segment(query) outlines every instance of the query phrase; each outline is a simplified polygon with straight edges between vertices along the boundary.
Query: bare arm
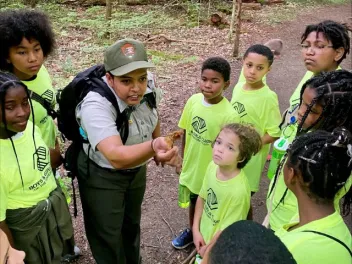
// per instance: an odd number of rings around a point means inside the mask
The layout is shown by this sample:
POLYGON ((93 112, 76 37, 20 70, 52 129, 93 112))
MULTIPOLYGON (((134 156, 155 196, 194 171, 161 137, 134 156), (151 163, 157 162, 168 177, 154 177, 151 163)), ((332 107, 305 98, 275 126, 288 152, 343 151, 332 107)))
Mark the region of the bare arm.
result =
POLYGON ((138 144, 127 146, 123 145, 120 136, 111 136, 101 141, 97 146, 97 149, 105 156, 112 166, 118 169, 130 168, 138 165, 148 160, 155 155, 157 156, 159 160, 163 162, 167 162, 177 157, 178 149, 177 147, 173 147, 170 151, 163 137, 156 138, 153 142, 153 147, 152 145, 152 141, 149 141, 138 144))
POLYGON ((209 254, 211 249, 214 245, 221 234, 223 232, 220 230, 218 231, 217 231, 209 243, 203 247, 202 248, 200 252, 201 257, 202 257, 204 262, 207 263, 209 263, 205 260, 209 258, 209 254))
POLYGON ((262 138, 262 143, 263 145, 268 144, 270 144, 276 141, 279 137, 273 137, 271 136, 267 133, 265 133, 262 138))
POLYGON ((11 246, 14 247, 14 241, 10 230, 7 225, 5 220, 3 221, 1 221, 0 224, 0 228, 6 235, 8 239, 11 246))
POLYGON ((183 130, 183 133, 181 147, 181 157, 184 158, 185 145, 186 141, 186 130, 183 130))
POLYGON ((54 149, 50 149, 50 156, 51 166, 54 170, 55 169, 61 165, 63 161, 60 151, 60 146, 58 141, 56 138, 56 142, 55 147, 54 149))
POLYGON ((200 232, 200 223, 203 209, 204 205, 204 200, 199 196, 198 196, 196 204, 194 217, 192 230, 193 236, 193 240, 196 247, 198 253, 200 252, 201 248, 205 246, 206 245, 202 235, 200 232))

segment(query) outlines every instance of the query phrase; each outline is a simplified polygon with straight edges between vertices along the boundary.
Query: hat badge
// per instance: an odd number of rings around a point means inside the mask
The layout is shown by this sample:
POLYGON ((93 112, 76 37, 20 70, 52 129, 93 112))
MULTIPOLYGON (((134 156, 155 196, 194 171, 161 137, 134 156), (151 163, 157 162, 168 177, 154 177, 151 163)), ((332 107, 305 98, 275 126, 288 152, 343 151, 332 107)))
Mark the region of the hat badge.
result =
POLYGON ((133 45, 129 43, 125 43, 127 44, 124 44, 121 48, 122 53, 127 57, 132 58, 135 54, 135 49, 133 45))

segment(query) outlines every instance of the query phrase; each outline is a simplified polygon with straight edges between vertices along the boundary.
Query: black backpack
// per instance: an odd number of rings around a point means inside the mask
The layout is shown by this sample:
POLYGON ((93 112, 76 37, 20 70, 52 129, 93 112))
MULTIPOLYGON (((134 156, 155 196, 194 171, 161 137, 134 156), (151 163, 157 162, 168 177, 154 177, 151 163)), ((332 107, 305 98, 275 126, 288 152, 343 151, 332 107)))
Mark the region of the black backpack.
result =
MULTIPOLYGON (((111 90, 102 79, 102 78, 106 73, 104 65, 96 65, 80 73, 64 88, 58 91, 57 97, 57 101, 59 105, 58 118, 58 128, 64 137, 72 142, 65 154, 64 168, 69 172, 69 176, 74 177, 77 175, 77 160, 79 151, 82 147, 82 143, 89 143, 80 135, 79 125, 76 119, 76 107, 90 91, 96 92, 107 99, 116 108, 117 114, 116 125, 121 137, 123 143, 125 143, 127 139, 129 131, 128 115, 125 111, 121 114, 115 95, 111 90)), ((145 101, 150 108, 156 108, 156 97, 154 92, 145 95, 141 103, 145 101)), ((154 91, 153 87, 149 87, 154 91)))

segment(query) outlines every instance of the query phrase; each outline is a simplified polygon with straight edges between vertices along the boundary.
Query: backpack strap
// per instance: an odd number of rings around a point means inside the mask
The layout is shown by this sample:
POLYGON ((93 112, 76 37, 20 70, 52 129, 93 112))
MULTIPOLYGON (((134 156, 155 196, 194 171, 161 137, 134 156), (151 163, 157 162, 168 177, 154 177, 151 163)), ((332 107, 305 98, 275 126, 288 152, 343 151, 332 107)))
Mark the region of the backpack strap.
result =
POLYGON ((30 91, 30 98, 34 100, 43 106, 46 110, 48 115, 50 115, 54 120, 57 116, 57 112, 53 109, 48 101, 41 96, 35 92, 31 90, 30 91))
POLYGON ((332 236, 325 233, 320 232, 312 230, 305 230, 302 232, 309 232, 317 234, 323 236, 327 237, 335 241, 340 244, 345 248, 346 248, 349 253, 351 256, 352 258, 352 252, 350 248, 343 242, 335 237, 332 236))
POLYGON ((93 87, 95 88, 90 90, 98 93, 103 97, 107 99, 114 107, 115 108, 117 113, 116 124, 118 130, 120 134, 121 139, 124 145, 127 140, 129 132, 129 121, 128 123, 129 118, 127 115, 127 111, 123 111, 121 114, 118 104, 117 100, 114 94, 104 81, 100 78, 96 77, 92 77, 88 78, 87 83, 93 87))

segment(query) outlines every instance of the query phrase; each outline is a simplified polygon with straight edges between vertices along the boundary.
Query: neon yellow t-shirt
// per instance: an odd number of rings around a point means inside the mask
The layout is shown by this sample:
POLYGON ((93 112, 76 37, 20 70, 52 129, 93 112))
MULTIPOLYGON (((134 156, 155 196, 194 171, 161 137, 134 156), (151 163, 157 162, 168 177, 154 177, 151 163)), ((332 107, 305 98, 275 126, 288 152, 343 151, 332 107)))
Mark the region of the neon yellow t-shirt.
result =
POLYGON ((222 181, 216 178, 218 166, 212 161, 211 161, 207 169, 201 190, 199 196, 205 200, 202 216, 201 217, 200 230, 205 242, 208 243, 219 230, 223 230, 234 222, 247 219, 248 212, 250 207, 250 203, 251 193, 246 175, 243 170, 235 177, 226 181, 222 181))
POLYGON ((292 109, 296 107, 300 102, 300 95, 301 89, 305 82, 309 80, 314 74, 313 72, 309 71, 307 71, 303 77, 300 82, 291 96, 289 101, 290 103, 290 108, 292 109))
MULTIPOLYGON (((288 223, 292 220, 298 220, 298 205, 296 197, 286 186, 284 181, 283 170, 281 170, 275 187, 275 192, 271 193, 269 198, 269 193, 272 187, 274 180, 271 181, 268 192, 267 203, 267 207, 268 213, 271 206, 272 210, 269 221, 271 229, 275 231, 282 227, 284 225, 288 223), (285 196, 284 202, 279 203, 284 194, 287 189, 287 192, 285 196), (271 205, 271 199, 274 203, 271 205)), ((345 195, 350 188, 352 184, 352 176, 350 176, 343 187, 341 188, 335 196, 334 203, 335 210, 339 213, 340 211, 339 202, 341 198, 345 195)))
POLYGON ((51 192, 57 187, 50 163, 50 157, 49 150, 41 137, 40 130, 36 127, 35 132, 35 141, 37 149, 35 151, 32 135, 33 127, 33 123, 29 121, 25 130, 22 135, 18 134, 12 138, 16 152, 15 152, 9 139, 0 139, 0 221, 6 220, 6 209, 28 208, 47 198, 51 192), (19 168, 16 159, 16 155, 20 166, 23 182, 23 187, 19 168), (34 152, 37 154, 33 156, 34 152), (34 156, 35 160, 33 161, 34 156))
MULTIPOLYGON (((237 82, 237 84, 239 83, 246 82, 246 80, 244 74, 244 69, 242 66, 241 72, 239 78, 237 82)), ((266 75, 265 75, 262 80, 263 83, 266 84, 266 75)))
MULTIPOLYGON (((261 137, 266 133, 273 137, 279 137, 281 133, 279 126, 281 121, 281 116, 279 108, 278 99, 277 95, 266 85, 262 88, 254 91, 248 91, 243 89, 244 83, 239 83, 234 87, 231 103, 235 110, 237 117, 239 117, 241 123, 252 124, 260 135, 261 137)), ((259 153, 252 157, 244 169, 246 175, 247 175, 250 187, 252 192, 257 192, 259 188, 260 177, 266 161, 266 158, 270 149, 270 144, 266 144, 262 148, 259 153)))
MULTIPOLYGON (((33 107, 34 111, 35 120, 35 125, 38 126, 42 134, 44 141, 49 148, 55 148, 55 142, 57 134, 57 130, 54 122, 51 116, 48 115, 46 110, 38 101, 32 100, 33 107)), ((30 81, 22 81, 28 88, 28 89, 33 91, 42 97, 50 103, 53 108, 56 103, 55 92, 52 86, 51 79, 48 72, 46 68, 42 65, 35 79, 30 81)), ((32 120, 32 117, 29 118, 32 120)))
POLYGON ((221 127, 226 124, 238 121, 234 114, 234 110, 228 100, 224 98, 217 104, 207 106, 203 103, 204 98, 203 94, 199 93, 189 98, 185 106, 178 125, 181 128, 186 130, 186 138, 183 165, 180 177, 180 184, 184 185, 193 193, 198 194, 201 188, 208 163, 212 160, 212 149, 211 145, 220 131, 221 127))
MULTIPOLYGON (((290 103, 290 108, 291 110, 295 108, 300 102, 300 94, 302 86, 304 85, 306 81, 313 77, 314 73, 310 71, 307 71, 291 96, 289 101, 290 103)), ((340 67, 339 67, 335 70, 339 70, 342 68, 340 67)))
POLYGON ((338 212, 336 212, 324 218, 309 223, 291 231, 286 231, 291 227, 299 223, 297 222, 286 225, 278 230, 275 234, 278 236, 292 254, 297 263, 298 264, 333 264, 337 263, 342 264, 352 264, 352 258, 347 249, 339 243, 328 237, 311 232, 303 232, 308 230, 320 232, 329 235, 342 241, 348 247, 352 250, 352 238, 348 228, 341 217, 338 212))

